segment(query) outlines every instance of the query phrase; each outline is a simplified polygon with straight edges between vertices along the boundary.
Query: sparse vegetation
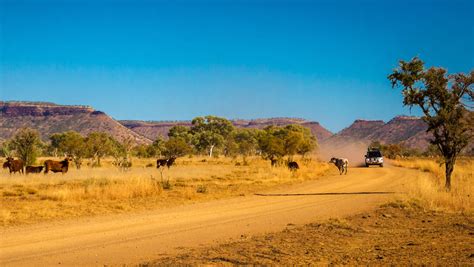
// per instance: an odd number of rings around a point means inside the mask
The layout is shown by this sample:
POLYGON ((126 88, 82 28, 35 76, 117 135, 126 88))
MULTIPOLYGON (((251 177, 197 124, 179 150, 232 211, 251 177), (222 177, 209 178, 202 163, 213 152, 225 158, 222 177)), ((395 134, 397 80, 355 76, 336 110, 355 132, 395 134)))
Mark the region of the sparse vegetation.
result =
POLYGON ((433 67, 425 69, 424 64, 425 63, 416 57, 408 62, 401 60, 398 68, 393 71, 388 77, 392 84, 392 87, 403 87, 402 91, 404 98, 403 104, 410 107, 417 106, 422 110, 423 114, 422 120, 428 125, 427 131, 433 135, 433 139, 429 141, 437 147, 444 159, 445 171, 445 187, 448 192, 451 188, 451 178, 457 158, 461 152, 468 144, 472 138, 474 133, 474 116, 472 104, 474 101, 474 93, 473 89, 474 81, 474 69, 468 75, 461 73, 448 75, 446 69, 433 67))
POLYGON ((28 128, 24 128, 19 130, 14 137, 10 140, 9 144, 11 151, 27 165, 31 165, 35 163, 37 158, 41 152, 41 147, 42 145, 38 131, 28 128))
POLYGON ((472 213, 474 209, 473 192, 474 194, 474 160, 471 158, 463 158, 459 159, 453 174, 455 179, 450 193, 443 190, 443 180, 445 171, 444 166, 440 160, 429 158, 410 158, 408 159, 400 159, 391 161, 394 165, 402 167, 417 169, 430 174, 426 176, 420 176, 416 181, 408 180, 406 186, 408 197, 418 200, 422 206, 428 209, 472 213))
MULTIPOLYGON (((0 172, 0 222, 5 226, 37 222, 41 221, 90 215, 127 212, 133 210, 154 209, 220 198, 234 197, 255 192, 279 185, 295 183, 313 179, 317 179, 327 173, 330 169, 328 164, 314 160, 300 166, 300 170, 293 174, 286 168, 271 168, 269 163, 259 157, 253 157, 247 161, 252 164, 235 166, 236 161, 241 160, 224 157, 214 158, 193 157, 179 158, 175 167, 163 171, 164 178, 162 181, 156 168, 147 168, 152 162, 148 159, 132 159, 135 166, 127 172, 121 172, 112 165, 114 159, 109 157, 102 160, 102 167, 98 168, 84 167, 80 170, 70 170, 66 175, 31 175, 27 176, 15 175, 12 179, 7 172, 0 172)), ((46 160, 42 158, 39 162, 46 160)))

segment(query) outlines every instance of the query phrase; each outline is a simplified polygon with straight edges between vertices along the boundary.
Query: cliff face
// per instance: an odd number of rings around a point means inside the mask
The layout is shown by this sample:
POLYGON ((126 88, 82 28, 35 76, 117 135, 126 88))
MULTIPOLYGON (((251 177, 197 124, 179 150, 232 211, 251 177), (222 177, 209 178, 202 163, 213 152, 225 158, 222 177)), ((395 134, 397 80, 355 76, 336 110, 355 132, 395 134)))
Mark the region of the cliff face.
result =
MULTIPOLYGON (((232 122, 235 127, 242 128, 255 128, 262 129, 270 125, 283 126, 291 124, 299 124, 310 129, 313 135, 317 137, 320 142, 332 136, 332 133, 323 127, 317 122, 313 122, 301 119, 287 118, 271 118, 269 119, 243 120, 233 120, 232 122)), ((159 136, 166 138, 170 128, 177 125, 192 127, 191 121, 164 122, 152 122, 123 120, 125 121, 118 121, 126 127, 152 140, 156 139, 159 136)))
POLYGON ((73 130, 85 135, 91 132, 100 131, 108 133, 118 140, 123 140, 130 137, 138 143, 148 143, 151 141, 139 135, 123 126, 103 112, 94 110, 93 108, 86 106, 75 106, 57 105, 52 103, 34 102, 0 102, 0 140, 10 138, 15 134, 18 129, 27 127, 35 129, 39 131, 43 140, 47 140, 51 134, 73 130))

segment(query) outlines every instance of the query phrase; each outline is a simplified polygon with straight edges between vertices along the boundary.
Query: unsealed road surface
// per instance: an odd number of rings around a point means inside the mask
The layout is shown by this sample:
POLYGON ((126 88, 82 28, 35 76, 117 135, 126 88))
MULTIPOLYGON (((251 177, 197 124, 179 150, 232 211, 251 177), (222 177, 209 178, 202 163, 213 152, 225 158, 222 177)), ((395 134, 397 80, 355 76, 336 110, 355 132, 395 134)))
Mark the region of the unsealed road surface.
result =
POLYGON ((180 248, 214 244, 243 236, 279 231, 285 228, 289 223, 298 225, 332 217, 346 216, 373 209, 395 195, 390 192, 399 192, 401 183, 407 178, 414 179, 423 173, 417 171, 393 167, 351 168, 348 175, 325 177, 317 181, 313 181, 256 195, 221 200, 147 212, 90 218, 3 229, 0 238, 0 266, 36 266, 53 265, 78 266, 134 264, 158 258, 162 255, 178 252, 180 248))

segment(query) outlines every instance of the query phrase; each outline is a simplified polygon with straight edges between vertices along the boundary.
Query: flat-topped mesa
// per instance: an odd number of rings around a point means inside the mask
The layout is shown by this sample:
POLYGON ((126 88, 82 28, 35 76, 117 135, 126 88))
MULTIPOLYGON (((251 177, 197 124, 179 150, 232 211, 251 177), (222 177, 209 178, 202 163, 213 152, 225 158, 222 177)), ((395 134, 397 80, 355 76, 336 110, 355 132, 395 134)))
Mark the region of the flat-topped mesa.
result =
MULTIPOLYGON (((309 121, 304 119, 298 118, 262 118, 260 119, 254 119, 250 120, 246 119, 235 119, 231 121, 234 126, 240 128, 255 128, 262 129, 270 125, 283 126, 291 124, 298 124, 309 128, 314 135, 320 140, 328 138, 333 134, 324 128, 317 122, 309 121)), ((150 139, 154 139, 158 136, 166 138, 170 128, 177 125, 186 126, 191 127, 193 122, 189 121, 144 121, 122 120, 120 123, 126 127, 150 139)))
POLYGON ((57 105, 53 103, 43 102, 15 102, 17 101, 8 102, 0 101, 0 113, 4 116, 44 116, 67 115, 71 115, 87 113, 91 113, 95 115, 104 114, 99 111, 95 111, 92 107, 88 106, 80 105, 57 105))
POLYGON ((398 121, 414 121, 421 120, 421 117, 414 116, 400 115, 398 116, 397 116, 390 120, 388 123, 398 121))
POLYGON ((125 127, 103 112, 95 110, 89 106, 81 106, 57 105, 52 103, 42 102, 10 102, 0 101, 0 141, 13 137, 19 129, 27 127, 37 130, 44 141, 48 141, 52 134, 70 131, 75 131, 84 136, 92 132, 104 132, 109 134, 119 141, 127 139, 131 139, 140 144, 151 143, 151 140, 136 133, 125 127))

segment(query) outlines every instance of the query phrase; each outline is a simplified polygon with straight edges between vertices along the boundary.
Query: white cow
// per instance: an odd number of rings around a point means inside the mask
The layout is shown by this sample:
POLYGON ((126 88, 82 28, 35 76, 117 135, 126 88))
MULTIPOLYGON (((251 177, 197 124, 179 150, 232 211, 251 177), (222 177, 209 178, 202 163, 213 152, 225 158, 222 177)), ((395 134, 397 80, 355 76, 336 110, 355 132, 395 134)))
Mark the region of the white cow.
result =
POLYGON ((347 174, 348 168, 348 159, 344 158, 337 158, 333 157, 332 159, 331 157, 330 163, 334 163, 335 165, 338 169, 340 173, 340 175, 345 174, 347 174))

